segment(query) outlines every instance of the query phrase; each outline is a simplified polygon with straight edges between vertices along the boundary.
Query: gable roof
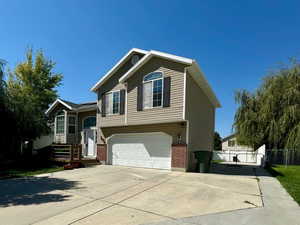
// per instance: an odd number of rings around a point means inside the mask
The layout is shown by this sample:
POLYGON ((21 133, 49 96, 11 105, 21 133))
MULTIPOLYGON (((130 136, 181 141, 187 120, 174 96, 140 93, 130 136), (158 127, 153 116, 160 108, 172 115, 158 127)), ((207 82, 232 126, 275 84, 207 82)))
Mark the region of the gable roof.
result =
POLYGON ((156 56, 157 57, 162 58, 173 61, 181 63, 188 65, 191 65, 193 61, 192 59, 182 57, 173 55, 170 54, 157 51, 151 50, 139 61, 119 79, 119 82, 122 83, 124 82, 130 77, 142 66, 149 61, 152 57, 156 56))
POLYGON ((216 108, 221 107, 220 103, 206 79, 199 66, 195 60, 188 58, 174 55, 153 50, 147 51, 139 49, 132 49, 105 75, 91 88, 91 92, 92 91, 96 92, 101 85, 114 74, 115 71, 123 65, 132 54, 136 51, 141 51, 141 53, 145 54, 141 59, 122 76, 119 80, 120 83, 123 83, 129 78, 140 68, 146 63, 153 57, 157 57, 168 60, 180 63, 187 65, 187 70, 193 77, 199 86, 200 86, 211 102, 216 108))
POLYGON ((96 101, 83 103, 78 104, 68 101, 61 99, 58 98, 57 100, 52 103, 45 113, 46 114, 48 115, 58 104, 62 104, 63 105, 72 111, 82 111, 91 109, 96 109, 97 105, 97 103, 96 101))
POLYGON ((232 134, 228 136, 223 138, 222 141, 223 142, 228 140, 236 136, 236 134, 232 134))
POLYGON ((90 90, 96 92, 99 87, 115 73, 120 67, 124 65, 127 60, 135 53, 140 53, 144 55, 145 55, 149 52, 148 51, 136 48, 132 48, 130 51, 117 62, 114 67, 105 74, 90 90))

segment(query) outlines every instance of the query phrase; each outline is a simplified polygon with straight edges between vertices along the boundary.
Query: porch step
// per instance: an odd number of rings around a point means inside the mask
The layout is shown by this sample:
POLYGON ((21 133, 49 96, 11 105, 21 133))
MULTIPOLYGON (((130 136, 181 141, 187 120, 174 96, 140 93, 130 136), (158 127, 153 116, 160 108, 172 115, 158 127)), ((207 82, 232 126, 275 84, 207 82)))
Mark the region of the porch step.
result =
POLYGON ((85 166, 100 165, 100 163, 95 159, 81 159, 81 161, 77 160, 73 160, 73 162, 79 162, 85 166))

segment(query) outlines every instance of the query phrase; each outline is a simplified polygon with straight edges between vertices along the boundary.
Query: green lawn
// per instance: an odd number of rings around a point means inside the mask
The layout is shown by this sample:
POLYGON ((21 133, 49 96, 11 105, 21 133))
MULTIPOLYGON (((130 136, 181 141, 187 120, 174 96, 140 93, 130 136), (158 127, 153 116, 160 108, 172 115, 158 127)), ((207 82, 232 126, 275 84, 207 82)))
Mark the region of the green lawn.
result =
POLYGON ((46 173, 50 173, 54 172, 61 171, 64 169, 61 165, 61 167, 57 166, 58 167, 41 168, 33 169, 24 169, 20 168, 12 169, 7 170, 7 175, 10 177, 18 177, 31 176, 46 173))
POLYGON ((283 165, 275 165, 268 169, 270 173, 277 178, 282 185, 295 200, 300 206, 300 165, 294 166, 287 166, 287 168, 283 165))
POLYGON ((63 165, 56 164, 51 162, 38 162, 38 163, 30 161, 21 161, 16 163, 15 163, 5 168, 0 168, 0 179, 15 178, 20 177, 31 176, 46 173, 50 173, 64 170, 63 165))

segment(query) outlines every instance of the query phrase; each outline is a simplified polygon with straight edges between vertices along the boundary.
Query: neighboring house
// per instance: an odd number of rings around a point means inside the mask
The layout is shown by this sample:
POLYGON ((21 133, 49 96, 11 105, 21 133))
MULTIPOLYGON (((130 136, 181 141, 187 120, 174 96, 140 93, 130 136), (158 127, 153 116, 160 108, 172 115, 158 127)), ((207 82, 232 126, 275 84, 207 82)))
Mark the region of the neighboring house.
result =
POLYGON ((82 153, 84 157, 95 157, 96 153, 96 120, 97 102, 91 102, 79 104, 74 103, 60 99, 57 99, 49 108, 46 113, 52 123, 53 135, 53 143, 60 144, 82 144, 82 153))
POLYGON ((253 148, 249 146, 238 145, 236 139, 235 134, 233 134, 228 136, 224 138, 223 137, 222 144, 222 151, 253 151, 253 148))
MULTIPOLYGON (((193 152, 197 150, 213 151, 215 116, 215 109, 220 107, 220 103, 209 85, 195 60, 151 50, 132 49, 106 74, 90 89, 98 94, 97 127, 97 159, 106 164, 174 170, 189 171, 195 170, 196 162, 193 152)), ((62 132, 64 143, 75 138, 69 136, 68 132, 62 132)), ((68 115, 69 111, 64 111, 64 116, 68 115)), ((56 135, 58 141, 61 138, 56 135)))

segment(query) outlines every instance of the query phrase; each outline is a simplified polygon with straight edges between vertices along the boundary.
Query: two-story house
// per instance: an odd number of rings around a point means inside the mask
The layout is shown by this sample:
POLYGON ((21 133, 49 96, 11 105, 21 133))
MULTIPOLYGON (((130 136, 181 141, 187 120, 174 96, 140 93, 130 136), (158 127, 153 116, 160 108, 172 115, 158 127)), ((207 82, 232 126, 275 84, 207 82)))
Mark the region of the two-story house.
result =
POLYGON ((221 105, 209 85, 195 60, 151 50, 132 49, 106 74, 90 89, 98 95, 97 130, 97 156, 99 160, 109 164, 153 168, 180 170, 193 170, 196 166, 193 151, 202 150, 213 151, 213 145, 215 114, 215 109, 221 105))
MULTIPOLYGON (((106 164, 174 170, 189 171, 195 170, 196 162, 193 152, 198 150, 213 151, 215 116, 215 109, 220 107, 220 103, 209 85, 195 60, 152 50, 148 51, 133 48, 94 85, 91 90, 97 94, 97 112, 93 111, 96 115, 96 127, 89 127, 85 130, 79 129, 82 137, 77 139, 77 143, 82 143, 85 149, 89 149, 89 145, 96 145, 91 152, 100 161, 106 164), (87 130, 91 129, 94 133, 87 130)), ((68 127, 68 121, 64 119, 65 127, 68 127)), ((57 124, 59 114, 55 114, 57 124)), ((71 110, 66 109, 65 115, 71 110)), ((80 116, 81 111, 75 112, 80 116)), ((84 150, 86 156, 88 151, 84 150)))

